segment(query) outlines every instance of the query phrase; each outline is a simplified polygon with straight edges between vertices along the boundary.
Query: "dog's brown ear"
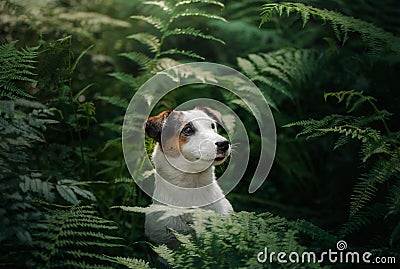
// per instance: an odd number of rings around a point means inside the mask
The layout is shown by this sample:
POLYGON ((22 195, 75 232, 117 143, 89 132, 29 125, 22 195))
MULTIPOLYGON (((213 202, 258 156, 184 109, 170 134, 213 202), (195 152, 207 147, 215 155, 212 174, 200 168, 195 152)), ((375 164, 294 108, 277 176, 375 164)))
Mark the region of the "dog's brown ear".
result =
POLYGON ((198 106, 196 106, 195 109, 204 111, 207 115, 214 119, 217 123, 222 124, 222 115, 219 111, 212 109, 208 107, 198 106))
POLYGON ((148 136, 152 138, 157 142, 161 142, 161 131, 166 119, 172 111, 173 110, 166 110, 155 116, 149 117, 145 123, 145 132, 148 136))

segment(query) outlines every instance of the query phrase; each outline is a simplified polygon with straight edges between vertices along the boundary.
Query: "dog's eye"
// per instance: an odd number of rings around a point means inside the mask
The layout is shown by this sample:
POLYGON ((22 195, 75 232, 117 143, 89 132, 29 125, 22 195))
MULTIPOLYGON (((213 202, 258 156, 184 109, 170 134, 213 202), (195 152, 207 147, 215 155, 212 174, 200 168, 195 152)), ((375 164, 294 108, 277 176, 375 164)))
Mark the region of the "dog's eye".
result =
POLYGON ((186 136, 190 136, 194 134, 194 129, 190 126, 186 126, 182 131, 182 133, 186 136))
POLYGON ((213 122, 211 125, 212 130, 213 129, 215 129, 215 124, 213 122))

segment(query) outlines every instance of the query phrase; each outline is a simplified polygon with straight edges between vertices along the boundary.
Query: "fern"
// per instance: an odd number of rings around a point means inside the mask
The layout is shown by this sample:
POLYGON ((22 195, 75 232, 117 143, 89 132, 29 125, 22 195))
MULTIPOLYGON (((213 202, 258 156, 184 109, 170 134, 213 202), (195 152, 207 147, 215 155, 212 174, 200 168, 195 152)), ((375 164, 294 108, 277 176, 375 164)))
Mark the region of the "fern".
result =
POLYGON ((239 68, 253 81, 261 85, 264 90, 264 94, 269 101, 269 104, 277 110, 277 104, 272 100, 278 100, 280 103, 284 97, 294 100, 294 90, 301 87, 312 74, 315 69, 318 65, 317 60, 318 60, 316 52, 311 50, 291 49, 289 48, 267 53, 252 54, 248 55, 248 59, 240 58, 237 59, 239 68))
POLYGON ((245 2, 239 1, 234 1, 228 5, 226 6, 226 10, 225 12, 229 21, 237 20, 244 21, 251 23, 251 24, 259 22, 259 18, 260 6, 265 3, 265 1, 259 0, 250 0, 245 2))
POLYGON ((166 40, 170 37, 183 36, 189 36, 224 43, 222 40, 217 38, 212 35, 203 33, 201 30, 191 27, 186 27, 182 28, 175 26, 180 18, 189 17, 203 17, 210 20, 217 20, 226 21, 222 17, 206 11, 205 6, 203 10, 203 5, 210 6, 214 5, 222 8, 223 4, 218 1, 205 0, 187 1, 169 0, 171 1, 150 1, 144 2, 145 5, 156 6, 163 12, 162 16, 153 15, 145 16, 139 15, 131 16, 132 19, 143 21, 154 27, 157 31, 157 35, 146 33, 136 33, 127 37, 133 39, 146 46, 153 56, 148 56, 139 52, 132 52, 120 54, 134 61, 144 70, 149 74, 155 73, 158 69, 159 62, 166 54, 172 57, 181 55, 196 59, 205 60, 203 57, 194 52, 173 48, 168 49, 164 48, 166 40))
MULTIPOLYGON (((234 213, 228 216, 222 216, 213 212, 209 211, 191 209, 185 210, 175 210, 169 207, 168 212, 173 215, 176 214, 188 213, 192 215, 194 219, 193 228, 196 234, 190 234, 186 235, 175 232, 176 237, 180 242, 179 248, 173 251, 169 249, 164 245, 154 247, 155 252, 166 261, 171 266, 175 268, 265 268, 274 268, 274 264, 269 263, 262 265, 257 260, 257 253, 264 250, 264 247, 268 247, 268 251, 284 251, 288 252, 295 251, 301 255, 307 248, 303 246, 299 243, 301 237, 305 235, 299 228, 301 226, 310 233, 320 234, 324 240, 328 237, 334 238, 315 226, 311 229, 303 222, 291 222, 283 218, 275 216, 269 213, 258 214, 247 212, 242 212, 234 213)), ((160 210, 160 208, 153 206, 145 209, 141 208, 122 208, 125 210, 139 212, 148 212, 154 210, 160 210)), ((310 268, 320 268, 320 265, 315 263, 309 263, 310 268)), ((315 244, 318 245, 319 236, 314 236, 315 244)), ((323 245, 332 243, 325 241, 323 245)), ((297 268, 301 268, 300 264, 297 268)))
MULTIPOLYGON (((22 244, 32 245, 32 238, 29 230, 37 225, 37 221, 45 216, 38 206, 34 201, 42 201, 51 203, 61 198, 67 203, 76 204, 82 199, 95 201, 94 194, 80 187, 85 183, 79 183, 74 180, 55 180, 51 177, 47 177, 50 169, 45 172, 41 172, 40 159, 36 151, 41 152, 45 138, 43 133, 48 125, 58 123, 51 118, 54 110, 49 109, 39 103, 20 99, 16 101, 4 101, 0 110, 0 132, 2 139, 0 143, 0 177, 1 181, 0 188, 2 195, 1 201, 3 205, 3 210, 1 216, 1 222, 5 236, 0 239, 5 245, 14 236, 18 237, 22 244), (22 112, 20 106, 24 107, 28 113, 22 112), (29 111, 29 107, 34 108, 29 111)), ((59 171, 55 178, 63 176, 59 171)), ((52 152, 48 151, 46 155, 52 152)))
POLYGON ((383 184, 396 175, 399 180, 400 168, 399 166, 400 162, 400 157, 398 152, 394 152, 389 160, 385 159, 379 159, 373 166, 370 171, 364 174, 356 185, 353 190, 353 194, 351 198, 350 209, 350 216, 354 215, 362 208, 375 196, 379 186, 383 184))
POLYGON ((43 265, 43 268, 53 268, 55 267, 68 268, 72 267, 77 268, 113 268, 111 265, 106 263, 109 259, 103 255, 106 249, 121 247, 122 239, 111 234, 117 228, 113 222, 98 217, 96 212, 89 206, 75 206, 65 210, 57 210, 51 211, 51 217, 42 223, 40 229, 36 229, 34 245, 35 246, 34 255, 43 265))
POLYGON ((318 8, 300 3, 282 2, 284 3, 279 3, 265 4, 262 9, 262 20, 260 24, 261 25, 268 21, 270 21, 276 12, 280 17, 284 14, 291 15, 292 13, 299 14, 303 20, 303 28, 311 18, 309 17, 315 17, 320 19, 324 22, 329 22, 335 34, 336 38, 344 44, 349 38, 349 34, 353 32, 358 32, 365 44, 370 47, 373 51, 377 52, 381 46, 386 46, 397 54, 400 53, 400 42, 399 38, 388 32, 378 27, 371 23, 348 16, 346 16, 338 12, 318 8))
POLYGON ((133 258, 119 257, 107 257, 109 256, 105 257, 110 261, 124 266, 127 268, 134 269, 150 269, 153 268, 149 266, 149 263, 142 260, 137 259, 133 258))
POLYGON ((346 223, 339 229, 338 234, 339 237, 342 238, 350 234, 368 226, 374 221, 376 221, 384 217, 386 209, 385 205, 380 203, 376 203, 371 206, 367 207, 360 211, 352 215, 346 223))
MULTIPOLYGON (((66 4, 64 5, 57 4, 57 1, 46 1, 48 2, 39 1, 33 2, 25 0, 19 1, 9 0, 6 5, 0 5, 0 16, 6 19, 7 24, 14 28, 23 27, 27 25, 35 30, 44 34, 50 34, 54 35, 59 39, 67 34, 77 36, 87 41, 95 41, 96 35, 101 34, 102 30, 113 27, 118 28, 125 28, 129 27, 129 23, 106 15, 99 12, 94 12, 90 2, 85 1, 77 5, 66 4), (5 15, 11 14, 12 16, 5 15)), ((110 6, 113 4, 105 1, 98 1, 97 6, 110 6)))
POLYGON ((381 141, 382 137, 379 130, 373 129, 367 125, 375 121, 381 121, 386 130, 390 133, 385 121, 390 114, 383 110, 379 110, 374 103, 375 99, 365 95, 361 92, 349 91, 340 91, 342 92, 328 93, 324 93, 325 101, 329 96, 333 96, 337 98, 339 103, 346 99, 346 106, 348 113, 354 112, 361 104, 366 102, 372 106, 374 110, 374 114, 361 117, 349 115, 330 115, 320 120, 303 120, 285 125, 284 127, 289 127, 300 126, 304 129, 296 135, 298 136, 306 136, 307 139, 322 136, 329 133, 336 133, 342 135, 336 143, 335 148, 341 147, 345 141, 346 143, 348 137, 357 139, 366 145, 364 153, 365 153, 364 160, 365 162, 371 155, 371 151, 366 150, 371 148, 368 142, 373 143, 377 141, 381 141))
POLYGON ((0 45, 0 98, 7 97, 11 99, 26 98, 31 98, 33 97, 18 85, 22 82, 29 83, 35 83, 33 70, 36 69, 34 65, 36 61, 38 47, 34 47, 18 50, 15 47, 18 41, 14 41, 7 44, 0 45))
MULTIPOLYGON (((110 76, 115 78, 126 84, 130 87, 133 88, 137 88, 145 82, 145 78, 141 77, 134 78, 130 75, 122 72, 114 72, 109 74, 110 76)), ((123 53, 120 55, 125 56, 125 57, 134 61, 138 61, 140 62, 142 60, 136 60, 134 55, 137 53, 133 52, 131 53, 123 53)), ((147 61, 143 63, 143 65, 147 65, 147 64, 150 60, 149 61, 145 60, 147 61)), ((143 55, 145 58, 144 54, 140 54, 143 55)))
POLYGON ((117 97, 99 96, 97 98, 115 106, 121 108, 125 110, 128 106, 128 101, 121 99, 117 97))
MULTIPOLYGON (((387 200, 386 205, 388 208, 388 212, 387 216, 398 216, 400 212, 400 185, 396 184, 390 191, 390 195, 388 199, 387 200)), ((389 242, 391 246, 393 246, 398 242, 400 241, 400 221, 398 221, 390 236, 390 240, 389 242)))
MULTIPOLYGON (((174 251, 168 249, 165 245, 155 247, 154 250, 172 266, 180 268, 212 268, 261 267, 255 258, 258 252, 263 250, 266 245, 270 251, 282 248, 286 251, 304 251, 297 241, 297 236, 304 235, 301 231, 297 232, 301 226, 311 234, 319 234, 326 239, 327 233, 311 224, 306 225, 306 221, 298 222, 290 222, 282 218, 273 216, 272 214, 266 213, 258 215, 254 213, 244 212, 235 213, 229 216, 224 216, 208 211, 190 209, 186 210, 175 210, 168 207, 169 214, 173 215, 185 213, 191 214, 194 218, 193 230, 197 233, 194 235, 186 235, 175 233, 177 238, 181 243, 179 249, 174 251)), ((153 210, 161 210, 160 206, 153 206, 149 208, 135 208, 123 207, 123 210, 139 212, 150 212, 153 210)), ((313 237, 317 240, 317 236, 313 237)))
MULTIPOLYGON (((369 168, 360 177, 353 189, 350 204, 350 216, 349 220, 341 229, 340 234, 344 236, 370 224, 372 219, 378 219, 382 217, 386 214, 397 214, 396 207, 391 203, 386 207, 380 203, 374 202, 372 198, 376 197, 378 191, 385 189, 384 185, 396 185, 400 177, 400 153, 397 146, 400 144, 398 132, 394 133, 390 131, 386 122, 391 114, 384 110, 378 109, 375 103, 377 99, 365 95, 361 92, 351 91, 343 91, 332 93, 325 93, 325 100, 329 97, 335 97, 339 102, 345 102, 348 115, 330 115, 320 120, 303 120, 293 123, 285 125, 285 127, 300 126, 302 129, 297 136, 306 136, 306 138, 311 138, 323 136, 330 133, 334 133, 340 136, 335 145, 335 149, 347 143, 352 139, 358 139, 361 143, 361 161, 369 168), (361 108, 364 105, 370 105, 375 114, 364 116, 355 116, 350 114, 361 108), (382 134, 380 130, 375 129, 369 126, 376 121, 380 121, 386 134, 382 134)), ((395 191, 392 197, 396 197, 395 191)))

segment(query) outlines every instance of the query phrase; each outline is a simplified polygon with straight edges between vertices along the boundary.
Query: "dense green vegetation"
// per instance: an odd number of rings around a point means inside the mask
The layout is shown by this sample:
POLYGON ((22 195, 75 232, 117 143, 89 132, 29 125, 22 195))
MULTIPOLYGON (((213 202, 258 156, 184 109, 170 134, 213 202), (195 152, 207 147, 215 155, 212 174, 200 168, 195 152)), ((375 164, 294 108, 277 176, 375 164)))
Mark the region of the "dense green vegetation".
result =
MULTIPOLYGON (((375 256, 394 256, 400 263, 400 97, 398 90, 400 67, 400 8, 395 0, 378 1, 302 0, 292 2, 264 1, 167 0, 161 1, 117 0, 44 0, 38 1, 0 0, 0 203, 0 268, 170 268, 183 268, 348 267, 352 264, 283 264, 257 263, 257 254, 267 246, 273 251, 320 252, 336 248, 337 240, 345 240, 352 251, 370 251, 375 256), (277 154, 268 179, 256 193, 247 192, 257 162, 251 162, 244 178, 228 197, 238 213, 224 217, 201 211, 193 211, 195 234, 176 234, 182 243, 179 249, 172 250, 145 242, 143 210, 151 201, 135 184, 125 165, 121 143, 122 120, 129 100, 143 83, 154 74, 176 64, 203 60, 226 65, 243 72, 259 87, 272 108, 277 128, 277 154)), ((213 87, 195 85, 176 90, 164 97, 153 113, 172 108, 192 98, 209 97, 229 105, 243 120, 251 141, 251 158, 257 159, 260 140, 254 119, 237 96, 213 87)))

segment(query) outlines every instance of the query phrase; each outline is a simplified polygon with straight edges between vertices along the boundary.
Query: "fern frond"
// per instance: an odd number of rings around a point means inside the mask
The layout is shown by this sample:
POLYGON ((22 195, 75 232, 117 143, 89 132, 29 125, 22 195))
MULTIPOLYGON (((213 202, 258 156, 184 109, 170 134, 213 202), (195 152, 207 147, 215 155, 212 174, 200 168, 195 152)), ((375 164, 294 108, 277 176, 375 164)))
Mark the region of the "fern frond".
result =
POLYGON ((165 245, 161 245, 153 248, 154 251, 162 258, 170 264, 175 264, 174 252, 171 250, 165 245))
POLYGON ((297 88, 307 81, 307 79, 317 66, 317 55, 315 51, 294 49, 283 49, 269 53, 249 54, 248 59, 240 58, 237 59, 238 65, 243 72, 253 81, 260 84, 261 89, 266 88, 263 92, 265 97, 273 100, 272 96, 276 96, 276 92, 292 100, 294 100, 293 89, 297 88))
POLYGON ((165 32, 165 37, 171 36, 174 35, 186 35, 203 38, 204 39, 216 41, 222 44, 224 44, 226 43, 222 40, 211 35, 208 35, 201 32, 200 30, 192 28, 193 27, 189 27, 185 28, 176 28, 172 30, 169 30, 165 32))
POLYGON ((296 136, 296 138, 302 136, 306 136, 306 139, 309 139, 325 135, 327 133, 323 131, 320 130, 326 129, 332 126, 336 126, 344 120, 347 118, 340 115, 330 115, 320 120, 311 119, 309 120, 302 120, 284 125, 283 127, 290 127, 299 126, 303 128, 296 136))
POLYGON ((333 97, 337 98, 338 102, 339 103, 340 103, 345 100, 346 107, 348 110, 348 112, 352 112, 356 110, 360 105, 366 102, 371 103, 372 103, 377 100, 376 99, 370 96, 368 96, 364 95, 362 91, 356 91, 352 90, 350 91, 346 91, 332 92, 324 93, 324 97, 325 101, 326 101, 328 97, 333 97))
POLYGON ((79 201, 73 190, 68 186, 56 184, 56 188, 58 192, 64 199, 72 204, 77 205, 79 201))
MULTIPOLYGON (((195 234, 186 234, 174 233, 181 243, 179 248, 173 251, 169 249, 164 245, 153 248, 169 265, 179 268, 258 268, 260 265, 257 260, 252 257, 266 246, 268 246, 268 251, 274 251, 278 249, 284 249, 288 251, 295 251, 301 254, 306 248, 299 244, 299 232, 295 223, 291 223, 283 218, 274 216, 268 213, 257 215, 255 213, 243 212, 234 213, 228 216, 223 216, 209 211, 199 210, 195 210, 193 213, 194 220, 193 227, 195 234)), ((304 226, 300 224, 305 231, 309 229, 303 222, 304 226)), ((311 230, 315 230, 311 234, 319 229, 313 226, 311 230)), ((316 235, 315 240, 320 240, 316 235)), ((314 267, 319 269, 319 264, 314 267)))
POLYGON ((150 269, 153 267, 150 267, 149 263, 139 259, 122 257, 117 256, 117 257, 106 256, 107 259, 112 262, 116 264, 122 265, 128 268, 133 269, 150 269))
POLYGON ((287 89, 287 87, 278 80, 277 80, 273 78, 269 78, 262 76, 255 76, 251 78, 254 82, 259 82, 266 85, 267 86, 271 89, 273 89, 283 94, 291 99, 293 99, 293 95, 287 89))
MULTIPOLYGON (((152 58, 138 52, 134 52, 122 55, 138 63, 144 73, 141 77, 143 83, 149 76, 163 70, 162 66, 167 65, 172 67, 171 63, 179 64, 179 62, 170 58, 164 57, 167 55, 175 56, 182 55, 201 60, 206 59, 195 52, 174 48, 163 49, 163 45, 165 40, 172 36, 181 36, 185 35, 215 41, 220 43, 224 43, 221 39, 217 38, 210 34, 206 34, 199 30, 192 27, 187 26, 183 28, 172 26, 177 24, 176 22, 179 18, 191 16, 196 17, 203 17, 212 20, 218 20, 225 21, 225 19, 206 10, 209 5, 215 5, 223 7, 222 2, 211 0, 187 0, 182 1, 145 1, 144 4, 156 6, 161 9, 166 13, 161 16, 154 14, 149 16, 137 15, 130 18, 141 20, 153 26, 160 31, 156 36, 148 33, 138 33, 128 36, 127 38, 133 39, 145 45, 153 54, 152 58)), ((125 74, 120 74, 116 73, 112 75, 121 80, 127 80, 132 86, 131 79, 125 74)), ((137 88, 141 85, 138 84, 133 86, 137 88)))
POLYGON ((155 27, 156 29, 161 30, 166 22, 167 21, 162 20, 161 18, 152 16, 134 15, 135 16, 130 16, 130 18, 140 20, 145 22, 155 27))
POLYGON ((390 191, 390 195, 387 203, 389 211, 388 210, 388 215, 395 215, 399 213, 400 213, 400 186, 399 184, 395 184, 390 191))
POLYGON ((172 58, 166 57, 162 57, 164 58, 157 59, 156 63, 154 65, 154 72, 158 72, 162 71, 166 69, 168 69, 180 64, 180 62, 172 58))
POLYGON ((48 182, 45 182, 40 179, 41 178, 29 177, 25 175, 26 176, 21 176, 22 181, 19 185, 19 186, 24 193, 30 191, 38 193, 43 197, 44 197, 46 201, 50 202, 54 201, 55 197, 55 195, 52 190, 54 189, 54 185, 48 182))
POLYGON ((106 249, 111 248, 120 247, 121 238, 109 234, 111 231, 116 229, 115 223, 105 220, 98 217, 96 212, 89 206, 74 206, 67 210, 51 210, 51 217, 43 223, 45 226, 37 230, 35 245, 37 249, 35 254, 38 259, 44 261, 47 268, 62 266, 71 266, 75 268, 111 268, 110 264, 106 265, 108 260, 104 254, 106 249))
POLYGON ((166 1, 147 1, 143 2, 143 4, 156 6, 160 8, 162 10, 170 14, 172 11, 173 7, 174 6, 170 4, 168 0, 166 1))
POLYGON ((182 0, 175 3, 175 5, 176 7, 184 5, 189 5, 193 4, 198 3, 212 4, 218 6, 222 8, 224 8, 224 4, 219 1, 211 0, 182 0))
POLYGON ((114 97, 102 96, 98 96, 97 98, 115 106, 120 108, 125 109, 128 107, 128 101, 124 99, 122 99, 118 97, 112 96, 114 97))
POLYGON ((317 226, 309 222, 302 220, 296 220, 298 221, 292 223, 294 229, 299 231, 305 234, 310 236, 313 241, 316 240, 314 241, 326 242, 326 246, 332 245, 336 242, 337 238, 331 234, 317 226))
POLYGON ((184 55, 189 57, 198 59, 202 60, 206 59, 205 58, 191 51, 180 50, 174 49, 170 49, 168 50, 167 50, 160 52, 159 56, 168 55, 184 55))
POLYGON ((151 52, 157 52, 157 51, 160 46, 160 40, 155 36, 151 34, 147 33, 138 33, 136 34, 135 34, 127 36, 128 39, 132 39, 136 40, 149 48, 151 52))
POLYGON ((142 53, 138 52, 129 52, 127 53, 123 53, 119 54, 119 55, 127 58, 139 64, 144 70, 145 67, 146 69, 151 60, 149 57, 142 53))
POLYGON ((365 162, 374 155, 379 154, 384 154, 388 155, 392 154, 391 150, 390 149, 390 145, 386 140, 385 138, 384 138, 376 140, 368 141, 368 143, 363 143, 361 150, 362 162, 366 163, 365 162))
MULTIPOLYGON (((113 72, 115 73, 110 73, 109 76, 113 77, 128 85, 133 88, 138 88, 142 83, 143 78, 136 78, 132 77, 132 75, 121 72, 113 72)), ((144 79, 143 83, 145 81, 144 79)))
POLYGON ((368 128, 360 128, 356 126, 352 125, 341 125, 343 126, 338 126, 327 128, 320 128, 315 130, 320 131, 326 133, 336 133, 351 137, 353 139, 357 139, 365 143, 368 141, 376 141, 380 139, 380 132, 371 128, 367 127, 368 128))
POLYGON ((14 41, 7 44, 0 45, 0 97, 7 97, 11 99, 28 98, 32 98, 32 96, 23 89, 17 86, 17 82, 28 82, 33 83, 37 81, 32 77, 36 75, 28 69, 36 69, 35 64, 38 53, 37 54, 38 47, 35 47, 18 50, 14 47, 18 41, 14 41))
POLYGON ((256 76, 258 73, 255 66, 248 60, 240 57, 238 57, 237 60, 238 65, 240 68, 247 76, 252 77, 256 76))
POLYGON ((193 9, 189 9, 182 12, 179 12, 171 17, 170 21, 173 22, 179 18, 186 17, 202 17, 215 20, 219 20, 225 22, 226 22, 226 19, 220 16, 208 13, 200 10, 193 9))
POLYGON ((359 230, 367 226, 372 223, 372 221, 382 218, 385 214, 386 207, 382 203, 377 203, 373 205, 362 210, 358 211, 354 214, 350 216, 349 220, 341 227, 337 235, 342 238, 347 235, 359 230))
POLYGON ((389 160, 381 159, 375 162, 375 163, 370 171, 362 175, 359 182, 356 185, 353 190, 353 195, 351 196, 350 211, 350 215, 353 216, 371 200, 375 195, 378 189, 378 186, 386 182, 397 173, 400 173, 399 162, 400 164, 400 159, 398 154, 393 154, 389 160))
POLYGON ((261 25, 272 19, 274 14, 276 13, 281 17, 284 13, 288 16, 294 13, 301 16, 303 23, 303 27, 305 26, 311 17, 318 18, 325 22, 329 22, 335 34, 336 38, 344 44, 349 39, 349 33, 356 32, 360 34, 362 40, 364 41, 366 45, 375 50, 381 45, 385 45, 395 52, 400 54, 400 42, 399 38, 377 26, 371 23, 348 16, 346 16, 338 12, 318 8, 300 3, 285 2, 281 3, 272 3, 263 5, 262 10, 262 20, 260 24, 261 25))

